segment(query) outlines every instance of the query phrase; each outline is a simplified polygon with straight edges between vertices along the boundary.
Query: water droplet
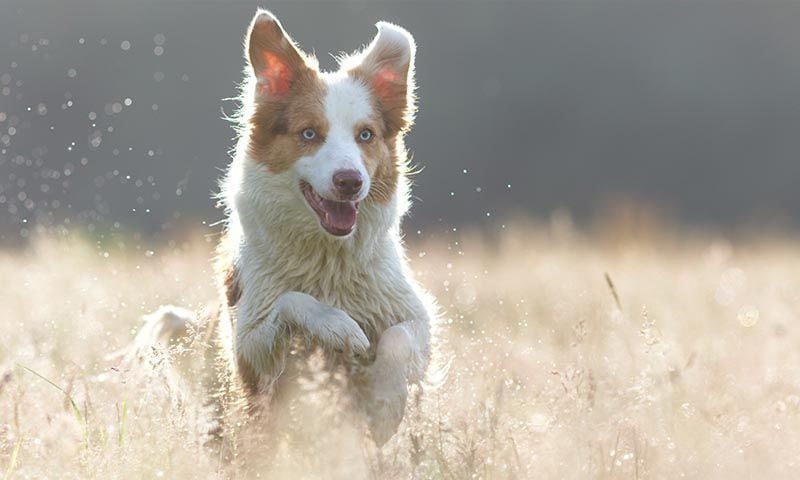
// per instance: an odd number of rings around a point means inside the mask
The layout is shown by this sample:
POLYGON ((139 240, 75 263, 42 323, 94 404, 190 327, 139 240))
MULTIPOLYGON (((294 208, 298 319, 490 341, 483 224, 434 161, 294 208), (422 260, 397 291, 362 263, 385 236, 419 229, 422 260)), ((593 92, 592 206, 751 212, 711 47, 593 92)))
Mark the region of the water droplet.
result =
POLYGON ((633 454, 630 452, 625 452, 621 457, 623 461, 628 461, 632 459, 633 458, 633 454))
POLYGON ((754 307, 750 306, 745 306, 740 309, 738 313, 737 318, 740 324, 744 327, 751 327, 755 325, 759 322, 760 313, 758 309, 754 307))
POLYGON ((741 433, 745 431, 749 425, 749 418, 746 416, 742 416, 737 423, 736 430, 741 433))
POLYGON ((96 130, 91 134, 90 133, 88 141, 91 148, 98 148, 102 142, 102 133, 100 130, 96 130))

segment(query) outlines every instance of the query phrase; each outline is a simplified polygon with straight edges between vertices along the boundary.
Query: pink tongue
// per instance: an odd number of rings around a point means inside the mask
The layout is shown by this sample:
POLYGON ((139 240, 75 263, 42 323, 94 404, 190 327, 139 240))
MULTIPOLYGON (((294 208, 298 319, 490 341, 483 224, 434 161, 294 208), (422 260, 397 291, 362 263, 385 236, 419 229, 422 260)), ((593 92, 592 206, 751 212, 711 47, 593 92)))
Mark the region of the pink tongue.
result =
POLYGON ((356 222, 357 210, 354 202, 345 201, 345 202, 334 201, 323 199, 321 204, 326 216, 323 223, 328 227, 348 233, 351 231, 356 222))

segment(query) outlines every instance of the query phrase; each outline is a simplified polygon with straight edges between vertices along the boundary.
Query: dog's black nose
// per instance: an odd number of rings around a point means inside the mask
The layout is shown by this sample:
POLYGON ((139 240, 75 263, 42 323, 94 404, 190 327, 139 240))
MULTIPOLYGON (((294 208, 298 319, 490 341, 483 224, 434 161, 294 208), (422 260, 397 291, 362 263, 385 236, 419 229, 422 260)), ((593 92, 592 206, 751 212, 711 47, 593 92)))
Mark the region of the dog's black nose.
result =
POLYGON ((358 195, 361 189, 363 182, 361 175, 357 170, 339 170, 333 174, 333 183, 337 194, 342 197, 352 197, 358 195))

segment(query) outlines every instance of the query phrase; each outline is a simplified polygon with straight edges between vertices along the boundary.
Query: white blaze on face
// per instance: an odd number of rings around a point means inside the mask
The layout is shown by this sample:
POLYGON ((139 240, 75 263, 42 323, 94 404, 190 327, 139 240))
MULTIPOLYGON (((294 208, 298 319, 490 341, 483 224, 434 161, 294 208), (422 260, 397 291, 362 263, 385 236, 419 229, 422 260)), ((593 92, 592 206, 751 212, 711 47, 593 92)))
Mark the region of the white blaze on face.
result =
POLYGON ((329 199, 336 199, 333 183, 333 176, 336 172, 344 170, 354 170, 359 172, 362 178, 363 185, 355 201, 361 201, 366 197, 370 189, 370 179, 357 140, 357 127, 368 120, 373 114, 369 92, 360 82, 342 74, 327 74, 323 77, 328 88, 323 102, 329 129, 322 145, 314 154, 300 158, 294 165, 298 176, 309 183, 319 196, 329 199))

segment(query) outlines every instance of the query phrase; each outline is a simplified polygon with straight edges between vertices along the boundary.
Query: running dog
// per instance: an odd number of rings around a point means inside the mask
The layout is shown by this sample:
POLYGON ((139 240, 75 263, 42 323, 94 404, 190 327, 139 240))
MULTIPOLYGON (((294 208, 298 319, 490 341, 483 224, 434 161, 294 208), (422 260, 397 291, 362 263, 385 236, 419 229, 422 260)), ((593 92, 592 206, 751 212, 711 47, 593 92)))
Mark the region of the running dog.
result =
MULTIPOLYGON (((253 410, 268 409, 298 351, 321 350, 328 361, 345 365, 365 411, 373 438, 380 446, 395 433, 404 413, 409 385, 422 381, 430 358, 431 325, 435 317, 435 302, 416 284, 406 261, 399 224, 409 205, 408 161, 404 141, 415 114, 414 77, 415 41, 405 28, 379 21, 375 38, 364 50, 342 59, 336 72, 321 72, 313 56, 301 51, 273 14, 260 9, 250 24, 245 42, 247 65, 238 124, 239 136, 233 159, 221 184, 220 200, 227 214, 216 266, 220 298, 214 321, 206 328, 217 351, 210 356, 221 360, 233 388, 253 410)), ((195 321, 191 315, 175 313, 168 308, 151 317, 148 336, 165 338, 183 335, 195 321)))

